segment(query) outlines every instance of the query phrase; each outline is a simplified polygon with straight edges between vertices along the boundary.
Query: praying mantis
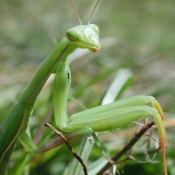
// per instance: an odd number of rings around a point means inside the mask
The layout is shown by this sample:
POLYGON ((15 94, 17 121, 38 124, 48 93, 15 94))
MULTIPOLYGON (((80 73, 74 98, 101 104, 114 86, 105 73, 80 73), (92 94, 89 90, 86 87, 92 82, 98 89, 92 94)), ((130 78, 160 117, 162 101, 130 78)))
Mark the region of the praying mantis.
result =
MULTIPOLYGON (((89 133, 93 135, 96 132, 110 131, 128 124, 142 117, 146 117, 150 116, 153 117, 156 123, 159 135, 159 149, 162 149, 162 154, 164 170, 165 175, 167 175, 166 160, 165 154, 166 134, 162 121, 164 118, 163 112, 160 105, 153 97, 149 96, 140 95, 117 101, 107 105, 100 106, 77 113, 69 117, 67 115, 66 107, 71 79, 71 73, 69 67, 69 61, 68 56, 77 48, 87 49, 94 53, 98 52, 100 48, 99 35, 99 27, 93 24, 83 25, 79 19, 80 25, 71 29, 66 32, 66 37, 58 44, 50 55, 46 58, 37 71, 32 79, 20 95, 18 102, 13 108, 3 122, 0 128, 0 164, 2 163, 4 158, 17 139, 19 139, 28 152, 36 152, 36 146, 31 141, 26 131, 31 112, 34 106, 36 99, 45 83, 51 74, 55 74, 53 98, 54 106, 54 112, 55 122, 58 130, 62 132, 77 132, 81 134, 89 133)), ((97 5, 100 0, 98 0, 97 5)))

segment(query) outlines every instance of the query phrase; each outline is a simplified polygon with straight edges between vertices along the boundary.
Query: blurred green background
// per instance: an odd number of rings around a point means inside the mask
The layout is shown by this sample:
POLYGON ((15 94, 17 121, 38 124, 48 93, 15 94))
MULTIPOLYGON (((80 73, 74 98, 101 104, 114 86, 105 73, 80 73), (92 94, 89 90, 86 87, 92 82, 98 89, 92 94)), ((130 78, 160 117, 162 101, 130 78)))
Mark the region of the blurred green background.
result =
MULTIPOLYGON (((91 23, 97 24, 100 29, 101 49, 99 53, 95 54, 90 53, 84 54, 82 59, 75 61, 71 64, 72 78, 71 92, 82 104, 88 108, 96 106, 99 104, 102 97, 110 82, 119 68, 128 68, 133 72, 134 80, 133 85, 124 92, 120 98, 141 94, 155 96, 160 103, 165 113, 165 123, 169 145, 167 148, 167 161, 169 173, 173 175, 175 172, 174 160, 175 154, 174 150, 175 100, 175 33, 175 17, 174 13, 175 1, 171 0, 167 1, 159 0, 131 0, 133 1, 125 0, 101 0, 101 1, 92 18, 91 23)), ((59 42, 65 35, 66 30, 76 25, 79 25, 77 18, 69 2, 64 0, 55 1, 44 0, 46 1, 37 0, 33 1, 29 0, 8 0, 4 1, 0 1, 0 110, 1 112, 0 123, 9 111, 16 102, 19 94, 32 77, 34 73, 43 60, 50 54, 54 47, 54 43, 59 42)), ((131 161, 119 166, 119 170, 126 174, 144 175, 153 174, 163 174, 161 163, 155 164, 141 164, 131 161)), ((34 116, 31 122, 31 127, 37 128, 40 123, 39 119, 45 116, 51 104, 50 93, 50 83, 47 83, 40 97, 37 102, 34 112, 34 116)), ((89 16, 96 2, 95 0, 87 1, 74 0, 73 2, 77 9, 84 24, 87 24, 89 16)), ((57 174, 52 172, 48 162, 38 162, 34 167, 33 173, 42 174, 57 174), (47 164, 48 166, 45 171, 41 172, 41 168, 47 164)), ((59 171, 63 170, 69 162, 70 153, 60 156, 55 161, 55 166, 59 164, 59 171)), ((68 107, 69 114, 82 110, 74 102, 70 101, 68 107)), ((144 160, 144 156, 143 152, 134 151, 134 156, 138 159, 144 160)), ((94 151, 92 156, 95 160, 101 154, 94 151)), ((161 160, 161 155, 160 151, 154 160, 161 160)), ((79 140, 71 142, 77 148, 79 140)), ((117 149, 122 148, 125 144, 122 142, 117 149)), ((71 58, 80 56, 77 52, 71 58)), ((65 150, 63 146, 58 149, 65 150)), ((115 138, 116 143, 119 138, 115 138)))

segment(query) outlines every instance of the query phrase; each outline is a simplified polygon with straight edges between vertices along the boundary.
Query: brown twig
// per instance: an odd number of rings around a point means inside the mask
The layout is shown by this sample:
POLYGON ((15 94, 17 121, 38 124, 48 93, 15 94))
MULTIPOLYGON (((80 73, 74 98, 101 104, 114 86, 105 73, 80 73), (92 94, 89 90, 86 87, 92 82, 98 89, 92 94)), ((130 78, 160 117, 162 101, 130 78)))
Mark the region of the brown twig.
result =
POLYGON ((80 162, 83 167, 84 173, 86 175, 88 175, 88 172, 86 164, 85 164, 81 158, 81 157, 78 156, 75 151, 71 146, 67 140, 61 132, 59 132, 52 126, 48 123, 47 123, 44 125, 50 128, 50 129, 54 131, 57 135, 61 137, 64 142, 70 150, 75 158, 80 162))
MULTIPOLYGON (((149 123, 142 128, 130 141, 122 150, 111 159, 112 160, 115 162, 117 162, 121 157, 123 155, 129 150, 131 149, 136 142, 140 139, 143 134, 144 136, 144 133, 148 130, 156 123, 153 122, 151 122, 149 123)), ((113 165, 109 163, 108 163, 95 175, 102 175, 106 171, 113 165)))
POLYGON ((44 124, 47 123, 49 121, 53 113, 54 107, 53 109, 53 104, 50 108, 50 109, 44 120, 41 125, 34 139, 34 143, 37 145, 44 131, 44 127, 45 129, 44 124))
MULTIPOLYGON (((64 142, 65 144, 64 140, 62 140, 59 136, 59 138, 43 146, 38 149, 37 153, 41 153, 46 152, 59 146, 63 144, 64 142)), ((72 133, 70 134, 65 134, 64 137, 65 137, 67 141, 69 141, 81 135, 79 134, 81 133, 72 133)))

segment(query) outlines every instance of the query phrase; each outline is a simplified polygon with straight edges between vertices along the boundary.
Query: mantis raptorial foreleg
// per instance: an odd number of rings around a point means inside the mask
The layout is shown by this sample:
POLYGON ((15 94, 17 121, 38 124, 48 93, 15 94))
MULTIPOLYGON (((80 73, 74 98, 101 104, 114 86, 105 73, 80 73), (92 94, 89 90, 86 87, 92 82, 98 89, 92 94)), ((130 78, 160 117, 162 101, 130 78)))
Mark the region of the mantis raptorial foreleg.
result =
POLYGON ((111 130, 121 127, 141 117, 153 117, 157 125, 159 136, 159 149, 162 149, 163 162, 165 175, 167 175, 167 171, 165 157, 165 150, 166 136, 164 127, 162 121, 164 119, 162 110, 158 102, 153 97, 145 96, 137 96, 122 100, 109 104, 86 110, 82 112, 75 114, 68 118, 66 108, 67 100, 71 79, 71 74, 69 69, 68 56, 77 48, 88 49, 92 52, 98 52, 100 48, 99 37, 99 28, 93 24, 86 25, 82 25, 74 27, 66 32, 66 36, 56 47, 41 65, 32 79, 21 94, 17 103, 3 122, 0 131, 0 159, 3 160, 9 149, 13 144, 18 136, 19 138, 28 151, 36 152, 36 147, 29 141, 30 137, 25 134, 29 118, 37 97, 50 74, 55 73, 54 91, 54 95, 53 99, 54 103, 54 114, 56 125, 58 130, 64 132, 77 132, 81 134, 99 132, 111 130), (22 141, 26 139, 25 143, 22 141))

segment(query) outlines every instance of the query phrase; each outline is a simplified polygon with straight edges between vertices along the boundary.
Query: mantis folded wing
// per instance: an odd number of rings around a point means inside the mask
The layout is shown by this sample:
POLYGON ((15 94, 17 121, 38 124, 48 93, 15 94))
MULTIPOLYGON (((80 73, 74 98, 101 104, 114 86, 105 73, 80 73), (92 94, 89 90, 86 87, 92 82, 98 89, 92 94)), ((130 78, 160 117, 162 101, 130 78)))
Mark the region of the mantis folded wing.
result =
MULTIPOLYGON (((37 97, 50 74, 55 73, 56 75, 54 85, 54 93, 53 97, 54 105, 54 113, 56 125, 58 130, 64 132, 78 132, 82 134, 87 133, 99 132, 111 130, 124 126, 135 120, 142 117, 146 117, 150 116, 154 118, 158 129, 159 137, 159 149, 162 149, 162 153, 164 170, 165 175, 167 175, 167 171, 165 157, 165 150, 166 136, 164 127, 162 121, 164 118, 162 110, 158 102, 153 97, 140 95, 132 97, 109 104, 86 110, 73 115, 68 118, 66 108, 67 100, 71 79, 71 75, 68 60, 68 56, 77 48, 88 49, 92 52, 98 52, 100 48, 99 37, 99 28, 93 24, 86 25, 77 26, 67 31, 66 36, 56 47, 41 65, 35 75, 21 94, 17 103, 6 118, 3 123, 0 129, 0 156, 1 160, 16 139, 18 137, 21 142, 23 142, 23 138, 27 138, 29 140, 25 131, 27 127, 29 118, 37 97)), ((35 152, 36 148, 31 142, 26 150, 35 152)))

